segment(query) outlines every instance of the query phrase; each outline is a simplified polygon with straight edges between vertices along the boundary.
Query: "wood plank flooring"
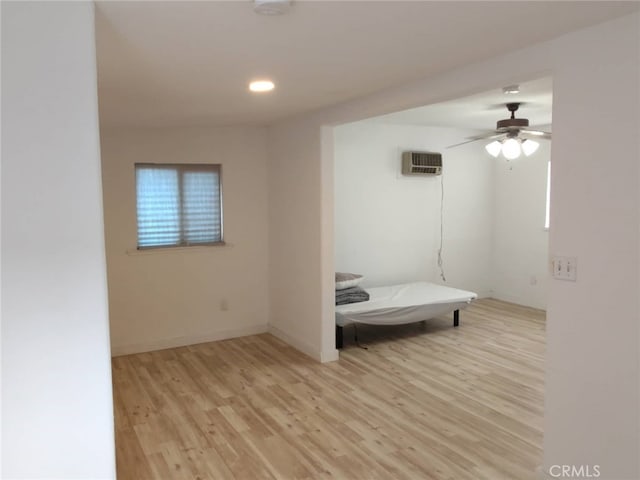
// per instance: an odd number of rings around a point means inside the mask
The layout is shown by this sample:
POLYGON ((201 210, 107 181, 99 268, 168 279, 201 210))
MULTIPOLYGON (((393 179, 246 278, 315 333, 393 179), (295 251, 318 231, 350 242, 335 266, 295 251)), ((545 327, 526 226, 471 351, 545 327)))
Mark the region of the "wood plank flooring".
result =
POLYGON ((207 480, 230 479, 364 479, 521 480, 535 478, 534 471, 542 460, 544 312, 485 298, 461 313, 461 327, 453 329, 450 316, 401 327, 358 327, 361 348, 353 342, 353 332, 345 328, 345 345, 338 362, 321 365, 268 334, 113 358, 113 370, 118 480, 171 479, 207 480))

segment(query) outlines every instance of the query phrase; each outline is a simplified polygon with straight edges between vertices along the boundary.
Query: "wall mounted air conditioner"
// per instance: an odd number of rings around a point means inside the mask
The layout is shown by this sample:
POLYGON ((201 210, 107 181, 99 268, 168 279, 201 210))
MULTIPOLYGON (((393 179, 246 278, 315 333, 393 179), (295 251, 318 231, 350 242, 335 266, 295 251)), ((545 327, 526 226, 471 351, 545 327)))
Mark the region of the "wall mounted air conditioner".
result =
POLYGON ((442 174, 442 154, 430 152, 416 152, 411 151, 402 153, 402 175, 421 175, 423 176, 438 175, 442 174))

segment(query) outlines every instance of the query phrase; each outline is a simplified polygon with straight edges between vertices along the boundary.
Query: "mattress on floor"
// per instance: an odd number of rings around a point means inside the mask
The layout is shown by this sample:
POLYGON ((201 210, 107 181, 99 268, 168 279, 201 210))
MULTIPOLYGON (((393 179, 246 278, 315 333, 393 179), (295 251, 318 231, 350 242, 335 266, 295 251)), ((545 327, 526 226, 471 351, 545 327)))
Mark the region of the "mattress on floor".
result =
POLYGON ((416 322, 442 315, 464 308, 477 298, 477 294, 472 292, 426 282, 416 282, 404 284, 380 287, 364 288, 370 295, 369 301, 336 306, 336 325, 341 326, 353 323, 361 323, 377 325, 385 325, 402 324, 416 322))

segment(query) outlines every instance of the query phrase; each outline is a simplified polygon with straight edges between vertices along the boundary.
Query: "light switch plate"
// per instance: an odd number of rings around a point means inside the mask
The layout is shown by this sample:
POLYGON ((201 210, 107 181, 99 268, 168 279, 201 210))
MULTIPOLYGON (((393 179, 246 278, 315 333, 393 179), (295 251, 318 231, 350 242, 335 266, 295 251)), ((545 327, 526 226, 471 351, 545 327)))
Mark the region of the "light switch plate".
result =
POLYGON ((553 256, 552 262, 553 274, 553 278, 561 280, 572 281, 576 281, 577 277, 577 257, 553 256))

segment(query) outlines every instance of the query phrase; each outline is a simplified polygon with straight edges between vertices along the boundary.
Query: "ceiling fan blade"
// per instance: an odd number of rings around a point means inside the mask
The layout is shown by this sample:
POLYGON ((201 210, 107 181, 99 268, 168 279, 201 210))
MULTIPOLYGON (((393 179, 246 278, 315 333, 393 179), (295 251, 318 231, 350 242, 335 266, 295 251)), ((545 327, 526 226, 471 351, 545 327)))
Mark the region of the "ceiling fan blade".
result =
POLYGON ((487 139, 499 136, 503 134, 503 132, 495 131, 487 131, 487 132, 476 135, 466 137, 467 140, 487 139))
POLYGON ((499 138, 505 135, 502 133, 487 132, 487 133, 479 135, 468 137, 466 141, 462 142, 452 145, 446 147, 447 149, 459 146, 477 141, 482 140, 489 140, 499 138))
POLYGON ((466 144, 482 140, 482 138, 475 138, 477 139, 473 139, 469 140, 459 143, 447 146, 446 149, 457 147, 466 144))
POLYGON ((547 132, 538 130, 526 129, 522 129, 520 132, 521 134, 529 136, 533 139, 538 138, 544 139, 551 140, 552 136, 551 132, 547 132))

